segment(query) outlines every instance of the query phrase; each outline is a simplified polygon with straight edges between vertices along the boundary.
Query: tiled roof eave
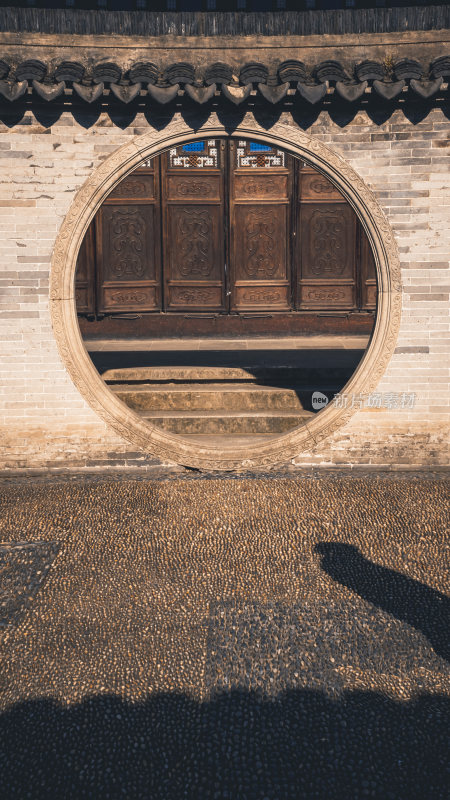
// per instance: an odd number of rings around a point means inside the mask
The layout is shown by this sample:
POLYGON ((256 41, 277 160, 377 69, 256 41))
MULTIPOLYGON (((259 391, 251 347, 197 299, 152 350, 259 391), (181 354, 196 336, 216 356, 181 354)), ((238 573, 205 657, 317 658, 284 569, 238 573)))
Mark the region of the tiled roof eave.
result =
POLYGON ((337 61, 330 60, 321 62, 308 70, 303 62, 291 60, 280 63, 272 72, 267 65, 255 62, 243 64, 237 77, 230 65, 222 62, 213 63, 200 71, 190 63, 176 62, 162 69, 150 62, 138 62, 125 71, 115 62, 100 62, 88 68, 79 62, 64 61, 50 65, 36 59, 21 62, 15 65, 0 59, 0 98, 7 102, 14 103, 26 97, 37 96, 48 103, 75 96, 87 105, 112 96, 123 105, 147 98, 160 106, 185 97, 191 102, 202 105, 221 96, 234 105, 242 104, 251 96, 258 96, 270 106, 288 99, 300 98, 309 105, 316 105, 335 95, 346 103, 357 103, 366 95, 374 94, 383 101, 389 103, 405 95, 427 102, 447 91, 450 77, 450 56, 441 56, 425 66, 414 59, 405 58, 389 65, 367 60, 356 64, 351 74, 337 61))

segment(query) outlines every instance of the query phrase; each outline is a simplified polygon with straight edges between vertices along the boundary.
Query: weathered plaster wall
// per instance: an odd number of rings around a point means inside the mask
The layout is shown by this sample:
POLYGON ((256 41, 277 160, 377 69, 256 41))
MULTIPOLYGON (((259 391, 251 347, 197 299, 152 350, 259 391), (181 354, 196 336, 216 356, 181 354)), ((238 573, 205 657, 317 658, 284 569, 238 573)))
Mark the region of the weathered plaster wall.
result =
MULTIPOLYGON (((141 454, 117 435, 91 410, 72 383, 59 356, 51 327, 48 297, 49 268, 56 234, 77 190, 100 161, 133 137, 165 123, 140 113, 127 122, 119 116, 84 112, 78 117, 50 109, 34 114, 28 110, 13 121, 10 114, 0 126, 0 221, 2 236, 0 255, 0 333, 3 344, 1 358, 0 458, 3 468, 78 467, 124 465, 156 465, 154 458, 141 454)), ((313 451, 299 455, 296 464, 400 464, 405 465, 444 464, 448 461, 449 385, 449 301, 450 203, 449 180, 450 148, 448 119, 439 108, 410 120, 401 109, 379 116, 360 111, 345 118, 327 112, 283 115, 283 122, 301 126, 341 154, 373 189, 394 230, 402 259, 403 313, 397 348, 377 391, 417 394, 414 410, 359 410, 347 425, 313 451)))

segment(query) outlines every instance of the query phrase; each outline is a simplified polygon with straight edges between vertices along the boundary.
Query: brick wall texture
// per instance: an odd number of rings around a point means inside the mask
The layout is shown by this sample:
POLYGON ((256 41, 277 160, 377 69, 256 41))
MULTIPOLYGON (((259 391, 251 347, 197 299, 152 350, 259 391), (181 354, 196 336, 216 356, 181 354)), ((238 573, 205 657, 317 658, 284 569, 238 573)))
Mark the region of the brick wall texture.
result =
MULTIPOLYGON (((4 469, 79 468, 125 465, 146 469, 159 463, 117 436, 89 407, 73 384, 59 356, 52 331, 48 299, 49 271, 55 237, 77 190, 105 157, 135 136, 148 131, 152 124, 141 114, 126 126, 108 114, 94 115, 89 124, 65 112, 45 119, 28 111, 14 124, 0 122, 0 223, 3 241, 0 250, 0 330, 1 334, 0 461, 4 469)), ((448 461, 449 363, 449 301, 450 203, 449 174, 450 158, 449 121, 439 108, 418 119, 410 120, 400 109, 375 121, 363 110, 342 124, 323 111, 306 130, 342 155, 372 188, 395 230, 401 258, 403 290, 403 314, 396 351, 380 382, 378 392, 416 393, 415 408, 394 410, 366 409, 356 412, 347 425, 313 451, 298 455, 297 465, 317 464, 439 466, 448 461)), ((296 124, 290 115, 281 121, 296 124)))

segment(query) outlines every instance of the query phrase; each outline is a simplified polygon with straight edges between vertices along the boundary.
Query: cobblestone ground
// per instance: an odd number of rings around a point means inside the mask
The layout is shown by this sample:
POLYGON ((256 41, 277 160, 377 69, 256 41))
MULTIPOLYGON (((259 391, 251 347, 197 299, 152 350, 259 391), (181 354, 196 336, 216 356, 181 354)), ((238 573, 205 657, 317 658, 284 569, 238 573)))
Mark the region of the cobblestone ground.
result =
POLYGON ((167 480, 95 479, 8 482, 0 487, 1 666, 0 767, 2 798, 211 798, 283 800, 287 798, 386 798, 448 798, 448 737, 450 680, 446 570, 448 555, 448 484, 441 478, 374 477, 191 479, 175 476, 167 480))

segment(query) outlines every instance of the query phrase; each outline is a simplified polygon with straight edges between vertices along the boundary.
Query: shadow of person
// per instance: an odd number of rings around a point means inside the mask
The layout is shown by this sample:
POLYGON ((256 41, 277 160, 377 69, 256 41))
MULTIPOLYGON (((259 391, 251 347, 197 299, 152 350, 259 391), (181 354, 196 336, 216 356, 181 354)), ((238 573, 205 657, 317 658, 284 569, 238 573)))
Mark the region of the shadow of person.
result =
POLYGON ((385 567, 373 563, 363 557, 356 547, 345 543, 327 542, 319 542, 314 549, 322 556, 321 567, 331 578, 355 592, 362 598, 415 628, 426 636, 437 655, 450 662, 449 630, 450 614, 450 598, 439 592, 407 576, 385 567))

